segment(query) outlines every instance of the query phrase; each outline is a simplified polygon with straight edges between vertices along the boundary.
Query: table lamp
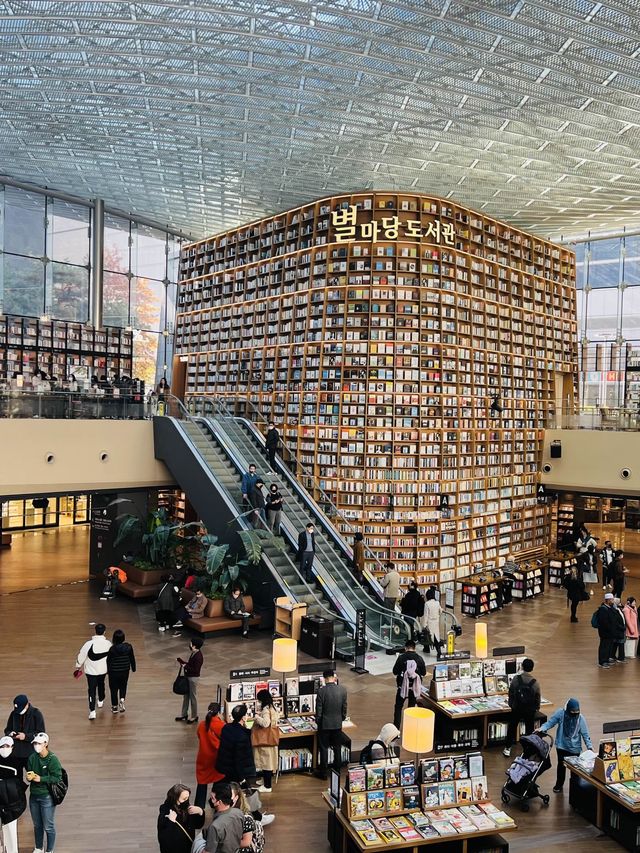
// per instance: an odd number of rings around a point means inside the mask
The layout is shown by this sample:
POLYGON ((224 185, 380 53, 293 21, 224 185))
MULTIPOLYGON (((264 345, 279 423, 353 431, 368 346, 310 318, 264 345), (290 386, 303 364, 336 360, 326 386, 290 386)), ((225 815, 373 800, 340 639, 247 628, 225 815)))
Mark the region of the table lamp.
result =
POLYGON ((410 707, 403 710, 402 727, 402 747, 406 750, 415 754, 416 758, 416 779, 418 772, 417 764, 419 755, 433 751, 435 715, 433 711, 420 707, 410 707))
MULTIPOLYGON (((284 674, 297 670, 297 640, 288 638, 281 638, 273 640, 272 659, 272 670, 283 674, 282 689, 283 702, 286 700, 285 693, 284 674)), ((286 706, 283 710, 286 717, 286 706)))
POLYGON ((487 658, 488 654, 488 640, 487 627, 486 623, 476 623, 475 628, 475 657, 481 659, 487 658))

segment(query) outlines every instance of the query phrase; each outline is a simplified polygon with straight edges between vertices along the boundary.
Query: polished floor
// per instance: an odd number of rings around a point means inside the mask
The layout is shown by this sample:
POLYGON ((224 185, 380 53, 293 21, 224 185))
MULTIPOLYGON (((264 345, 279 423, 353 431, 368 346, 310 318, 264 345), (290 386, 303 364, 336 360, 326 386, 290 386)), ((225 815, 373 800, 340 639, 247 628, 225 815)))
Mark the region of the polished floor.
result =
MULTIPOLYGON (((17 576, 39 588, 0 596, 0 711, 8 715, 14 694, 26 692, 45 717, 52 746, 70 775, 70 794, 58 811, 58 853, 157 851, 155 828, 157 809, 169 787, 177 781, 194 783, 195 728, 173 722, 180 702, 171 692, 176 656, 186 651, 187 640, 157 633, 151 605, 121 600, 101 601, 93 585, 64 583, 49 534, 24 543, 28 562, 18 567, 19 546, 14 552, 13 581, 5 578, 5 552, 0 559, 0 589, 6 592, 17 576), (97 620, 106 622, 109 632, 120 626, 134 645, 140 669, 131 679, 126 714, 112 716, 105 705, 95 722, 88 721, 84 684, 72 678, 75 655, 97 620)), ((596 743, 606 720, 638 717, 637 690, 640 660, 604 672, 595 665, 596 632, 590 627, 591 602, 580 607, 578 624, 570 624, 563 594, 554 588, 535 601, 515 604, 489 619, 489 646, 523 643, 534 660, 544 695, 558 705, 571 696, 579 697, 596 743)), ((264 805, 278 817, 266 830, 268 852, 297 853, 303 847, 311 851, 326 851, 326 811, 320 796, 322 782, 302 774, 283 775, 272 795, 264 795, 264 805)), ((548 810, 535 803, 528 815, 512 810, 521 829, 510 835, 512 852, 532 850, 559 853, 569 845, 583 853, 621 849, 569 810, 567 794, 553 796, 548 810)), ((381 725, 391 718, 394 695, 393 676, 354 675, 345 664, 339 666, 340 679, 348 687, 350 715, 358 727, 351 732, 355 750, 377 734, 381 725)), ((204 648, 205 662, 200 693, 201 710, 214 698, 218 683, 224 687, 231 667, 270 665, 271 635, 255 633, 245 643, 230 635, 208 640, 204 648)), ((490 792, 497 800, 508 762, 497 748, 486 750, 490 792)), ((27 814, 20 820, 20 852, 33 850, 32 825, 27 814)), ((472 645, 473 621, 465 618, 461 649, 472 645)), ((86 540, 73 559, 78 568, 86 561, 86 540)), ((541 778, 542 790, 551 794, 553 770, 541 778)), ((629 591, 640 596, 640 583, 631 577, 629 591)), ((66 535, 73 535, 61 530, 57 540, 63 548, 66 535)), ((67 558, 70 562, 73 540, 66 540, 67 558)))

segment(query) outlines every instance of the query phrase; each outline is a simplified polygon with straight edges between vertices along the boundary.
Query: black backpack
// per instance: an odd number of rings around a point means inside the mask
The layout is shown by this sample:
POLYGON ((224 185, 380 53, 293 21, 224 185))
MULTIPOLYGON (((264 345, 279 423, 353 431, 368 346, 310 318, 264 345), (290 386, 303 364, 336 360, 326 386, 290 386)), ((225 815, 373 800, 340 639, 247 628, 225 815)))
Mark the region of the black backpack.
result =
POLYGON ((359 761, 362 766, 373 762, 372 751, 374 746, 380 746, 383 750, 385 757, 387 756, 387 748, 383 742, 379 740, 370 740, 366 746, 361 750, 359 761))
POLYGON ((533 679, 526 682, 519 676, 515 692, 515 706, 519 708, 529 709, 537 707, 537 696, 534 686, 537 680, 533 679))

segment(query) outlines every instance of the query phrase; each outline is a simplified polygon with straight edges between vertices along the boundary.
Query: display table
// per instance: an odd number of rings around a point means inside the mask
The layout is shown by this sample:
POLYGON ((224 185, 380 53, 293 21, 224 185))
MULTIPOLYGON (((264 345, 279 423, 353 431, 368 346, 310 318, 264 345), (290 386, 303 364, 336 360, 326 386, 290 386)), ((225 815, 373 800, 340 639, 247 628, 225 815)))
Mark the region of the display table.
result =
POLYGON ((569 803, 578 813, 629 851, 640 851, 640 804, 634 805, 626 801, 615 792, 584 769, 576 765, 572 758, 566 758, 565 764, 570 773, 569 803))
POLYGON ((461 580, 457 580, 456 584, 462 588, 461 613, 475 618, 489 614, 503 608, 503 585, 506 580, 502 577, 494 578, 483 575, 474 575, 461 580))

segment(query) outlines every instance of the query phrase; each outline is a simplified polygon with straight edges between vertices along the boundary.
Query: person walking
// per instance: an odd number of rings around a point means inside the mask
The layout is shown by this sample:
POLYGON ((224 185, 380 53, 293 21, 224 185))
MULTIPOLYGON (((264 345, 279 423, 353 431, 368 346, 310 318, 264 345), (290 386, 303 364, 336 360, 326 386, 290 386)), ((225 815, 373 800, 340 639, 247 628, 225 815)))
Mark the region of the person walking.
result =
POLYGON ((23 769, 20 760, 12 755, 14 742, 10 736, 0 737, 0 823, 2 828, 0 848, 7 853, 18 853, 17 821, 26 809, 27 803, 25 792, 27 787, 22 778, 23 769))
POLYGON ((228 618, 242 621, 242 637, 245 638, 249 635, 249 622, 252 614, 247 610, 242 594, 241 586, 235 585, 232 589, 231 593, 224 599, 223 606, 224 613, 228 618))
POLYGON ((379 581, 384 591, 384 605, 391 610, 395 610, 397 600, 399 596, 400 584, 400 578, 399 574, 392 563, 386 563, 386 575, 379 581))
POLYGON ((225 725, 221 715, 221 705, 217 702, 211 702, 208 707, 208 711, 204 720, 199 723, 197 728, 198 748, 196 760, 196 778, 197 784, 195 800, 195 805, 205 809, 208 785, 221 781, 224 777, 216 768, 221 732, 225 725))
POLYGON ((176 721, 184 721, 190 725, 198 721, 197 698, 197 688, 203 662, 203 656, 201 650, 204 642, 202 638, 197 637, 191 640, 189 648, 190 652, 189 660, 185 661, 181 658, 177 658, 178 663, 184 667, 184 674, 188 677, 189 691, 183 698, 182 711, 181 715, 175 718, 176 721), (188 716, 189 707, 191 708, 191 717, 188 716))
POLYGON ((119 629, 113 633, 112 644, 107 656, 107 666, 112 710, 113 714, 126 712, 125 703, 128 681, 130 672, 136 672, 136 662, 133 647, 125 641, 125 633, 119 629))
POLYGON ((189 800, 191 789, 183 784, 175 784, 168 791, 164 803, 160 806, 157 824, 157 837, 159 845, 160 853, 191 853, 192 847, 197 831, 203 827, 205 820, 204 809, 196 805, 192 805, 189 800))
POLYGON ((597 556, 595 546, 593 543, 588 545, 585 551, 578 556, 577 561, 578 570, 582 574, 583 578, 585 574, 591 575, 595 575, 595 581, 589 580, 586 582, 597 582, 598 576, 597 556))
POLYGON ((180 606, 180 592, 179 588, 176 584, 173 575, 169 575, 162 587, 154 604, 158 626, 158 631, 162 632, 172 627, 182 627, 182 622, 176 614, 180 606))
POLYGON ((32 744, 33 737, 39 732, 45 731, 45 723, 41 711, 30 703, 28 697, 24 694, 18 694, 13 701, 13 708, 8 718, 7 724, 4 730, 4 734, 12 738, 13 742, 12 758, 20 767, 20 779, 26 769, 28 758, 33 753, 32 744))
POLYGON ((230 784, 219 782, 213 786, 209 802, 214 813, 212 821, 206 832, 206 845, 204 849, 207 853, 236 853, 241 847, 245 824, 244 814, 240 809, 233 806, 233 797, 230 784))
POLYGON ((404 703, 408 699, 408 707, 414 707, 421 690, 421 680, 426 674, 426 665, 424 659, 415 650, 415 641, 407 640, 404 647, 404 652, 399 655, 393 667, 392 673, 396 676, 397 689, 394 710, 393 724, 400 730, 404 703))
POLYGON ((416 622, 423 618, 425 611, 425 601, 421 594, 415 581, 411 581, 407 591, 400 603, 400 609, 410 630, 411 639, 416 640, 416 622))
POLYGON ((273 775, 278 769, 278 747, 280 736, 278 721, 281 715, 274 707, 273 698, 269 690, 263 689, 256 694, 256 701, 257 707, 251 732, 251 741, 253 749, 254 760, 257 770, 262 771, 263 783, 258 789, 260 793, 271 793, 273 775))
POLYGON ((507 757, 511 755, 511 750, 518 737, 518 728, 521 721, 525 722, 525 734, 530 735, 535 729, 535 713, 539 710, 541 699, 541 691, 538 682, 531 674, 534 668, 534 661, 526 657, 522 663, 522 671, 513 678, 509 687, 509 696, 508 701, 511 713, 508 725, 506 744, 502 752, 507 757))
POLYGON ((638 639, 640 635, 639 628, 637 605, 635 597, 628 597, 625 605, 623 611, 626 627, 626 635, 625 654, 627 658, 635 657, 637 653, 638 639))
POLYGON ((28 759, 26 779, 30 786, 29 807, 34 827, 35 847, 34 853, 53 853, 56 840, 55 815, 56 808, 49 789, 49 784, 62 782, 62 768, 59 759, 49 748, 49 736, 44 731, 35 735, 32 742, 33 750, 28 759), (46 834, 46 846, 44 840, 46 834))
POLYGON ((359 584, 364 584, 365 553, 364 546, 364 538, 362 532, 356 532, 354 536, 353 551, 353 572, 355 577, 359 584))
POLYGON ((89 720, 96 720, 96 693, 97 695, 97 707, 102 709, 105 697, 105 681, 107 673, 107 656, 112 644, 104 635, 106 628, 105 624, 99 623, 95 626, 95 635, 81 647, 76 660, 76 669, 83 668, 87 680, 89 711, 89 720))
POLYGON ((614 558, 614 550, 610 540, 606 540, 600 554, 602 564, 603 576, 603 591, 611 587, 611 577, 610 568, 614 558))
POLYGON ((603 601, 592 618, 592 625, 598 629, 599 638, 598 659, 598 666, 601 668, 609 668, 613 650, 613 645, 616 635, 616 623, 617 617, 613 610, 614 602, 614 595, 611 593, 606 593, 603 601))
MULTIPOLYGON (((429 640, 436 652, 437 657, 439 657, 442 644, 441 641, 441 625, 442 609, 436 597, 436 588, 430 587, 426 592, 425 613, 424 617, 425 627, 428 633, 429 640)), ((429 652, 429 645, 425 639, 425 651, 429 652)))
POLYGON ((609 568, 613 586, 613 593, 615 598, 621 598, 625 587, 626 575, 630 572, 623 565, 624 552, 619 549, 614 552, 614 558, 609 568))
POLYGON ((617 663, 626 663, 625 649, 626 627, 626 622, 622 607, 621 599, 614 597, 613 611, 616 617, 615 626, 615 634, 613 646, 612 655, 609 662, 612 664, 617 663))
POLYGON ((271 483, 266 499, 266 510, 267 524, 269 528, 276 536, 280 535, 280 531, 283 503, 283 495, 279 492, 277 484, 271 483))
POLYGON ((316 550, 315 533, 315 528, 313 523, 309 522, 306 526, 305 531, 300 532, 298 538, 298 552, 297 556, 300 564, 300 571, 307 583, 314 583, 313 567, 313 563, 316 550))
POLYGON ((539 732, 547 732, 557 726, 555 741, 557 757, 557 768, 556 783, 553 789, 554 793, 562 792, 566 776, 566 769, 564 763, 564 757, 572 755, 579 755, 582 751, 582 741, 587 749, 592 750, 592 744, 586 722, 580 711, 579 700, 570 697, 563 709, 559 709, 539 728, 539 732))
POLYGON ((224 726, 221 732, 216 768, 222 774, 226 783, 234 781, 240 783, 244 781, 251 783, 255 781, 256 771, 251 742, 251 731, 246 727, 247 709, 246 703, 234 706, 231 713, 233 722, 224 726))
POLYGON ((571 611, 570 623, 578 623, 577 612, 577 608, 580 602, 588 600, 590 597, 586 590, 585 584, 580 573, 573 567, 570 572, 563 578, 562 583, 567 592, 567 602, 570 603, 571 611))
POLYGON ((273 421, 268 422, 268 429, 265 440, 265 445, 269 467, 268 475, 275 473, 276 467, 276 455, 280 442, 280 434, 273 421))
POLYGON ((331 668, 322 672, 325 683, 318 691, 316 698, 316 707, 315 714, 318 732, 320 759, 320 764, 316 775, 323 779, 327 779, 328 757, 328 751, 330 747, 333 751, 333 767, 339 774, 341 766, 342 725, 347 716, 347 692, 345 688, 337 683, 335 673, 331 668))

